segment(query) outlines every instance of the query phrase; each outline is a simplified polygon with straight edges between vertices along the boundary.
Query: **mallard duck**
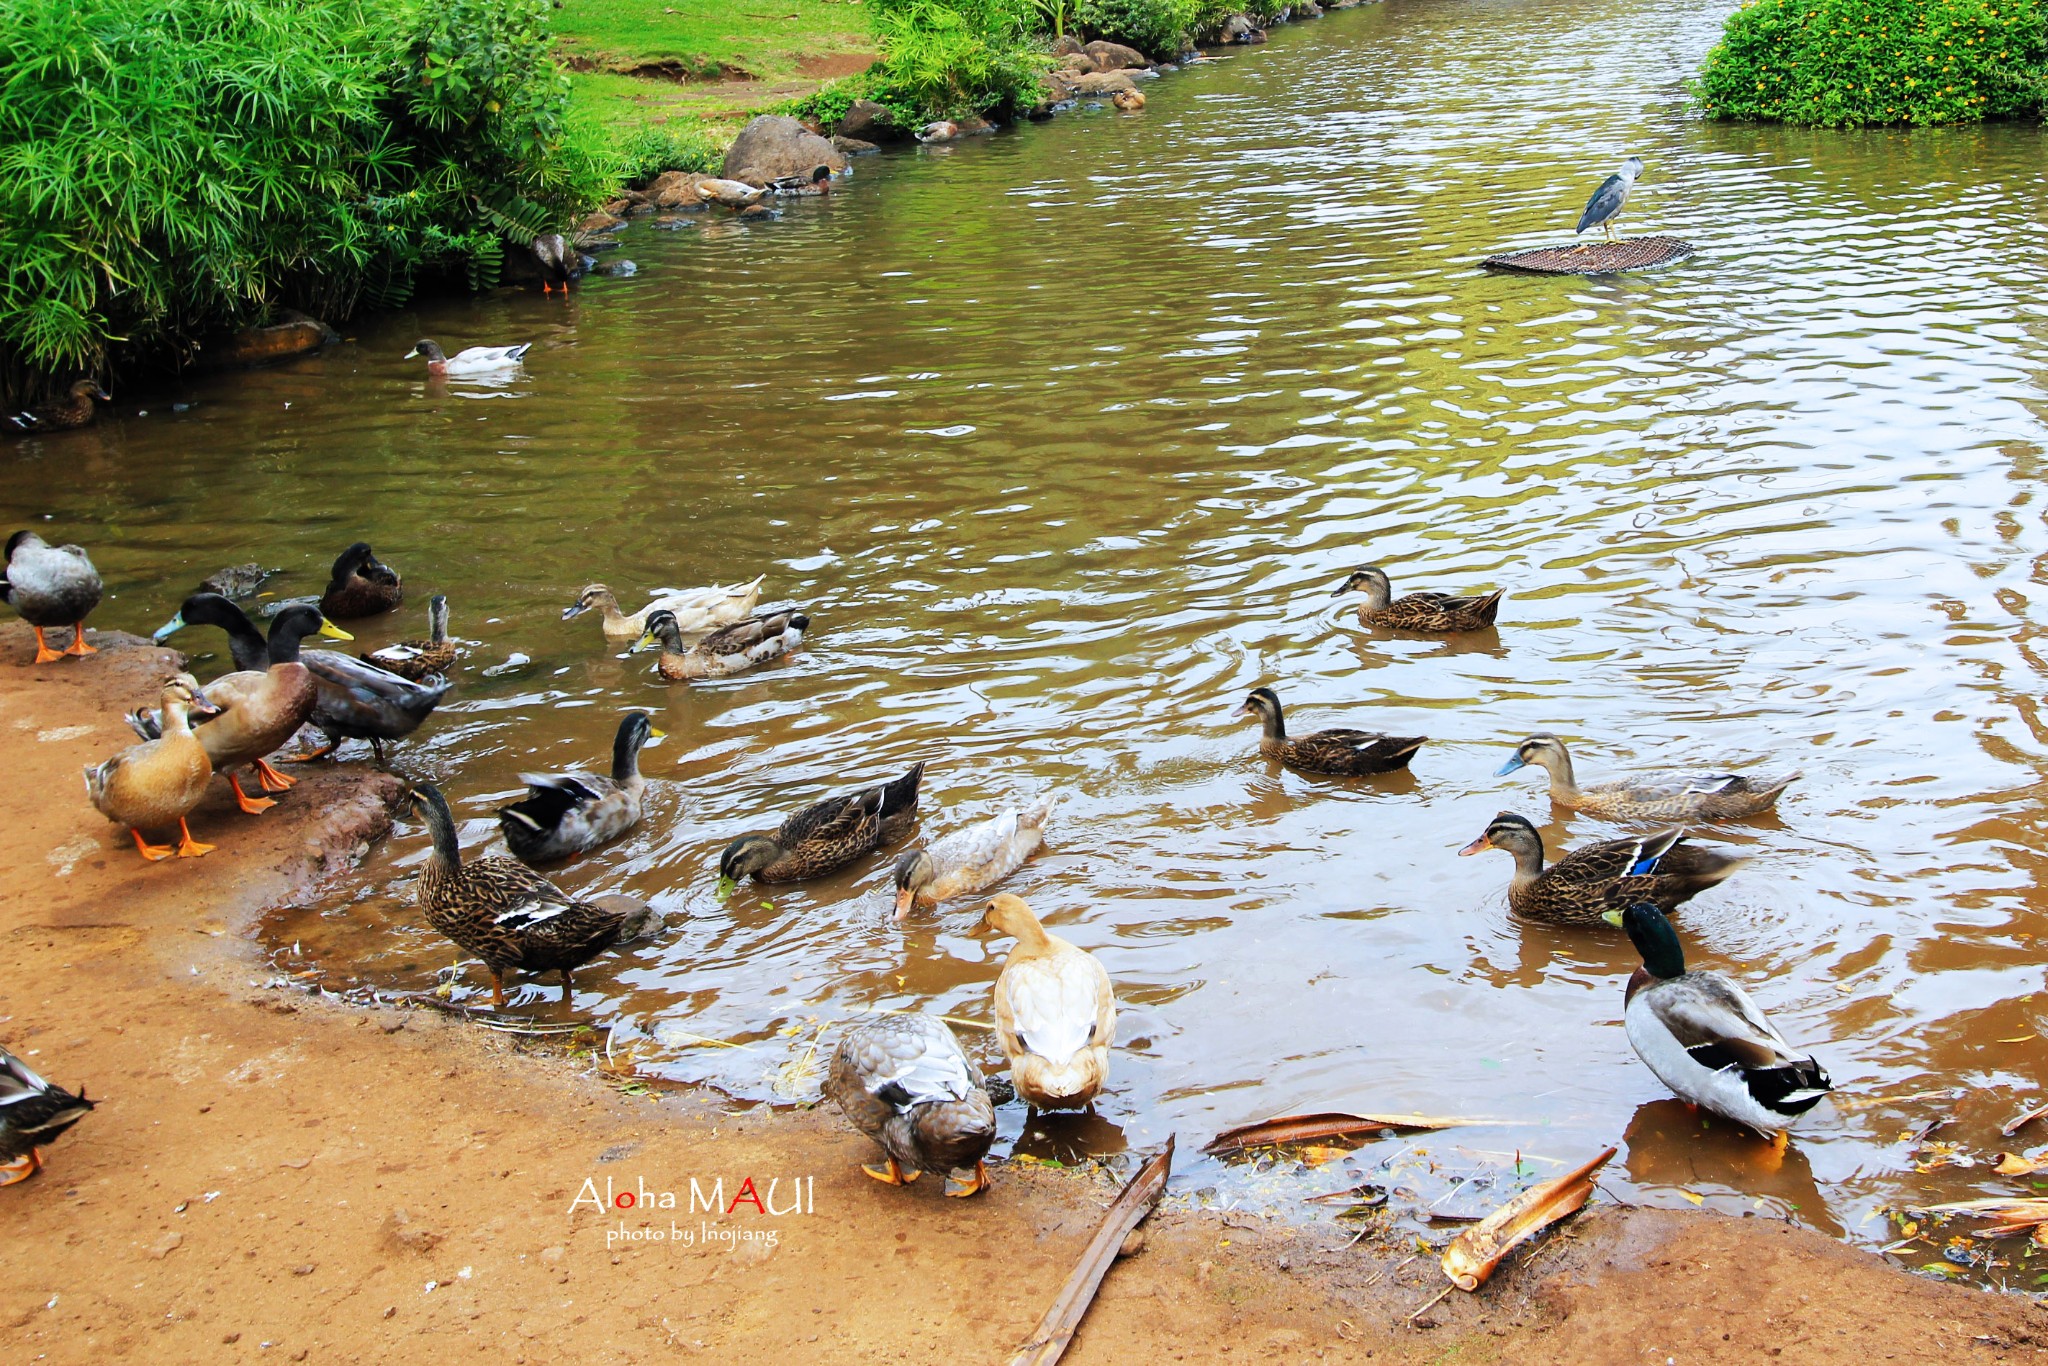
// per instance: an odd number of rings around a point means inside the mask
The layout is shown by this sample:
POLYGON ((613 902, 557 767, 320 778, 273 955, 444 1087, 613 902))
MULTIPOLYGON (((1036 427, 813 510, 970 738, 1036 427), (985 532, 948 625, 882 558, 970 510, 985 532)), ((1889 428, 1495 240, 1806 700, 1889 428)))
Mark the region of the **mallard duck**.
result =
POLYGON ((1127 112, 1141 110, 1146 107, 1147 99, 1144 94, 1135 90, 1119 89, 1112 92, 1110 101, 1116 109, 1127 112))
POLYGON ((1342 728, 1322 730, 1293 741, 1286 736, 1282 707, 1275 691, 1261 686, 1250 693, 1240 711, 1259 716, 1263 724, 1261 751, 1289 767, 1312 773, 1358 776, 1405 769, 1427 737, 1392 737, 1377 733, 1342 728))
POLYGON ((1516 865, 1507 897, 1512 910, 1530 919, 1565 925, 1591 925, 1600 922, 1606 912, 1646 899, 1669 911, 1731 875, 1745 860, 1685 842, 1684 832, 1673 829, 1641 837, 1599 841, 1578 847, 1547 868, 1541 835, 1533 824, 1515 813, 1500 812, 1482 835, 1458 852, 1464 857, 1494 848, 1511 853, 1516 865))
POLYGON ((256 593, 267 580, 279 571, 253 562, 224 567, 200 583, 195 591, 203 593, 215 593, 231 599, 251 596, 256 593))
POLYGON ((926 1170, 947 1174, 946 1196, 971 1197, 989 1184, 984 1158, 995 1137, 995 1110, 983 1083, 946 1023, 925 1014, 900 1014, 848 1028, 837 1044, 823 1090, 858 1130, 880 1144, 886 1159, 884 1167, 862 1165, 864 1173, 886 1184, 898 1186, 913 1182, 926 1170), (955 1184, 949 1173, 971 1165, 971 1180, 955 1184))
POLYGON ((1748 1126, 1765 1136, 1779 1136, 1814 1108, 1833 1086, 1828 1074, 1811 1055, 1800 1057, 1738 984, 1718 972, 1686 969, 1681 941, 1664 913, 1654 904, 1640 901, 1606 917, 1626 930, 1643 960, 1626 985, 1625 1028, 1631 1047, 1655 1075, 1680 1098, 1748 1126))
POLYGON ((33 628, 37 643, 36 664, 53 662, 67 655, 89 655, 98 651, 84 642, 84 620, 100 602, 103 590, 102 581, 84 549, 76 545, 50 546, 35 533, 27 530, 15 532, 6 542, 6 571, 0 577, 0 593, 33 628), (43 636, 44 629, 63 626, 74 629, 73 641, 62 653, 49 648, 43 636))
POLYGON ((996 1031, 1009 1062, 1015 1091, 1036 1109, 1075 1109, 1089 1105, 1106 1081, 1116 1016, 1114 993, 1106 970, 1095 956, 1046 931, 1026 903, 1011 894, 998 894, 986 905, 982 929, 1017 940, 992 990, 996 1031))
POLYGON ((1523 740, 1495 776, 1504 776, 1526 765, 1538 765, 1549 774, 1551 799, 1560 806, 1607 818, 1670 821, 1717 821, 1742 819, 1772 808, 1784 790, 1803 775, 1796 772, 1767 780, 1739 774, 1647 774, 1580 787, 1576 782, 1572 760, 1564 742, 1555 735, 1540 732, 1523 740))
POLYGON ((749 834, 732 841, 721 857, 720 877, 736 883, 750 876, 763 883, 793 882, 822 876, 907 835, 916 819, 916 806, 924 765, 921 760, 899 779, 819 801, 789 816, 773 835, 749 834))
POLYGON ((743 208, 757 203, 766 192, 765 187, 758 187, 734 180, 718 178, 706 178, 698 181, 697 192, 703 200, 734 208, 743 208))
POLYGON ((506 972, 561 972, 562 1004, 571 1003, 573 971, 612 947, 635 938, 652 925, 653 911, 646 904, 622 895, 576 900, 516 860, 495 856, 462 862, 454 819, 439 789, 422 782, 408 789, 407 804, 423 816, 435 848, 420 876, 415 894, 431 925, 465 952, 482 959, 493 977, 493 1008, 503 1009, 506 972))
POLYGON ((631 644, 644 638, 649 617, 657 610, 668 610, 677 617, 679 631, 686 635, 702 633, 743 619, 754 609, 764 578, 763 574, 747 585, 714 586, 682 592, 661 594, 638 612, 628 615, 621 612, 615 593, 601 582, 587 585, 574 603, 562 612, 562 620, 569 620, 593 609, 600 610, 603 633, 607 639, 631 644))
POLYGON ((0 1188, 32 1178, 42 1167, 40 1147, 54 1141, 95 1107, 82 1090, 76 1095, 49 1083, 5 1049, 0 1049, 0 1188))
POLYGON ((659 645, 660 652, 655 671, 666 680, 681 681, 730 676, 790 654, 798 647, 809 624, 809 617, 792 610, 765 613, 719 629, 686 646, 674 613, 660 608, 649 615, 645 634, 632 649, 636 652, 659 645))
POLYGON ((95 401, 111 402, 111 395, 94 380, 82 378, 69 385, 65 403, 39 406, 0 417, 0 429, 23 435, 81 428, 92 424, 96 418, 95 401))
POLYGON ((1390 579, 1379 566, 1366 566, 1354 571, 1336 591, 1336 595, 1357 591, 1367 595, 1358 612, 1362 624, 1409 631, 1447 633, 1481 630, 1493 627, 1505 589, 1481 596, 1461 597, 1432 592, 1419 592, 1393 599, 1390 579))
POLYGON ((500 829, 510 850, 530 865, 556 861, 592 850, 627 832, 641 820, 645 780, 638 769, 638 754, 650 738, 661 737, 646 712, 631 711, 622 719, 615 736, 610 777, 583 772, 519 775, 530 791, 527 799, 499 810, 500 829))
POLYGON ((429 599, 429 637, 425 639, 408 639, 359 656, 363 660, 392 672, 409 681, 417 682, 430 674, 442 674, 455 663, 459 655, 458 646, 448 637, 448 608, 446 596, 437 594, 429 599))
POLYGON ((784 176, 771 181, 768 188, 781 195, 829 195, 832 187, 832 172, 830 166, 821 164, 815 167, 807 174, 784 176))
MULTIPOLYGON (((537 235, 531 243, 531 250, 543 287, 543 294, 552 294, 557 287, 566 296, 573 281, 584 272, 584 257, 560 232, 537 235)), ((491 351, 515 352, 522 356, 530 345, 505 348, 472 348, 458 355, 457 360, 474 352, 491 351)), ((422 351, 429 344, 422 342, 422 351)))
POLYGON ((131 746, 96 766, 85 768, 86 790, 93 805, 112 822, 127 826, 144 859, 155 862, 173 856, 200 857, 215 847, 193 840, 186 819, 201 801, 213 771, 207 752, 192 730, 189 717, 214 713, 190 675, 179 673, 166 681, 160 700, 163 736, 131 746), (175 821, 182 835, 177 847, 150 845, 142 835, 145 828, 165 828, 175 821))
POLYGON ((324 616, 334 620, 358 619, 378 615, 396 608, 403 602, 403 586, 399 573, 377 559, 368 543, 359 541, 344 550, 333 564, 330 581, 317 605, 324 616))
POLYGON ((946 900, 976 894, 1001 880, 1022 865, 1042 845, 1044 825, 1058 799, 1056 794, 1047 793, 1026 807, 1006 810, 989 819, 953 832, 922 848, 905 852, 895 868, 895 921, 903 922, 915 906, 933 907, 946 900))
POLYGON ((447 355, 437 343, 423 338, 402 359, 426 358, 429 375, 453 377, 504 373, 519 368, 531 347, 530 343, 502 346, 480 346, 466 348, 452 356, 447 355))

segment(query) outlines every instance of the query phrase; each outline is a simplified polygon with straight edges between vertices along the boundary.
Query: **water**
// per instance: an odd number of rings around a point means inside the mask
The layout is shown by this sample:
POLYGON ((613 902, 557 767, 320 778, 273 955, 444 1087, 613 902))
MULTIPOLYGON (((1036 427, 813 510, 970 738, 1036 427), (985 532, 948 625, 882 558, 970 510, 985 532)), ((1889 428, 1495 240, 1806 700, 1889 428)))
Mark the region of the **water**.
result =
MULTIPOLYGON (((642 275, 554 299, 510 294, 367 321, 333 353, 279 370, 208 380, 86 434, 14 447, 0 509, 90 545, 114 590, 96 624, 148 630, 210 569, 244 559, 289 566, 279 592, 316 591, 329 558, 360 535, 408 575, 408 608, 359 632, 367 645, 422 631, 427 593, 445 590, 469 652, 456 694, 397 760, 445 783, 478 851, 521 770, 601 763, 622 708, 649 707, 671 738, 648 754, 650 818, 626 841, 560 875, 569 888, 648 895, 681 923, 665 940, 584 972, 577 998, 649 1067, 765 1099, 808 1094, 813 1046, 863 1009, 921 1006, 982 1020, 997 959, 967 904, 892 927, 886 859, 805 887, 715 897, 718 850, 809 800, 929 761, 924 829, 941 832, 1049 784, 1065 793, 1047 851, 1008 884, 1110 968, 1123 1006, 1113 1086, 1097 1121, 1026 1137, 1027 1151, 1115 1150, 1288 1111, 1339 1108, 1484 1116, 1502 1123, 1369 1146, 1350 1168, 1389 1160, 1418 1199, 1487 1206, 1448 1183, 1522 1152, 1538 1172, 1622 1140, 1608 1188, 1629 1199, 1786 1215, 1871 1246, 1896 1237, 1881 1207, 2025 1189, 1982 1165, 2042 1080, 2043 625, 2033 606, 2048 540, 2032 500, 2048 432, 2038 129, 1838 133, 1701 125, 1681 92, 1722 16, 1675 0, 1394 2, 1309 24, 1153 87, 1142 115, 1088 110, 1021 133, 859 163, 850 189, 774 224, 628 233, 642 275), (1632 953, 1621 936, 1520 925, 1505 912, 1506 857, 1454 858, 1500 808, 1539 818, 1553 851, 1615 830, 1552 810, 1530 774, 1491 776, 1531 730, 1564 733, 1588 776, 1664 764, 1804 769, 1778 816, 1712 834, 1753 863, 1680 917, 1694 962, 1734 971, 1841 1088, 1779 1164, 1724 1125, 1702 1135, 1628 1050, 1618 1020, 1632 953), (753 577, 816 619, 801 659, 723 684, 665 686, 558 612, 593 578, 631 590, 753 577), (1700 254, 1671 270, 1603 281, 1490 276, 1473 265, 1492 251, 1563 240, 1592 186, 1630 152, 1649 163, 1623 224, 1693 240, 1700 254), (1241 698, 1258 683, 1277 687, 1297 728, 1349 723, 1433 736, 1408 775, 1355 782, 1302 778, 1260 759, 1241 698), (1499 633, 1447 642, 1364 633, 1330 590, 1369 560, 1409 588, 1509 588, 1499 633), (496 385, 433 382, 399 356, 422 334, 449 344, 537 342, 524 376, 496 385), (1908 1139, 1941 1116, 1971 1168, 1908 1139), (535 663, 505 678, 478 673, 516 650, 535 663)), ((426 842, 410 827, 372 856, 369 893, 277 926, 334 976, 416 989, 452 957, 409 899, 426 842)), ((1189 1158, 1179 1183, 1281 1204, 1355 1180, 1342 1163, 1256 1176, 1189 1158)))

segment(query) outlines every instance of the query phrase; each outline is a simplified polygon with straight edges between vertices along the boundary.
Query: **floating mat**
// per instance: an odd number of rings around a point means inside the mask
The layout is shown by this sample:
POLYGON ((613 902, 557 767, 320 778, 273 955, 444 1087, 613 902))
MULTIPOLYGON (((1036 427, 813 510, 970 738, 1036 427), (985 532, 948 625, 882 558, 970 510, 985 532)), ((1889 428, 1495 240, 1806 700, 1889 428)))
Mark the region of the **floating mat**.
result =
POLYGON ((1481 264, 1485 267, 1530 273, 1591 275, 1604 274, 1667 264, 1687 257, 1695 251, 1691 244, 1675 238, 1647 237, 1608 242, 1598 241, 1572 245, 1538 248, 1488 257, 1481 264))

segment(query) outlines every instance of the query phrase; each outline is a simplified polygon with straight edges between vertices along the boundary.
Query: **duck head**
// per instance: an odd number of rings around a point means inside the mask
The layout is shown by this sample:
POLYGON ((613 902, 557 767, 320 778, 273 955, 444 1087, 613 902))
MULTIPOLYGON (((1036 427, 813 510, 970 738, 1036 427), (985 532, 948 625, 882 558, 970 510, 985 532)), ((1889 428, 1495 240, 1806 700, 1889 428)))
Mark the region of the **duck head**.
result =
POLYGON ((1685 971, 1683 948, 1675 929, 1661 909, 1650 902, 1635 902, 1621 912, 1609 911, 1601 918, 1624 929, 1642 958, 1644 971, 1654 978, 1667 980, 1681 976, 1685 971))
POLYGON ((671 610, 661 609, 650 614, 647 619, 643 636, 632 648, 631 652, 638 652, 660 645, 666 652, 683 653, 683 646, 678 619, 671 610))
POLYGON ((1352 592, 1361 592, 1367 595, 1367 605, 1375 610, 1385 607, 1391 600, 1391 585, 1389 577, 1382 568, 1376 565, 1367 565, 1354 570, 1332 595, 1339 596, 1352 592))
POLYGON ((430 369, 445 367, 447 359, 446 355, 436 342, 429 339, 421 339, 415 345, 402 359, 426 358, 430 369))
POLYGON ((1526 765, 1534 764, 1551 772, 1570 773, 1569 754, 1564 744, 1557 736, 1547 733, 1536 733, 1519 743, 1514 753, 1497 771, 1495 776, 1505 776, 1526 765))
POLYGON ((1512 812, 1500 812, 1493 819, 1483 834, 1458 851, 1461 857, 1468 856, 1492 849, 1505 850, 1516 857, 1518 865, 1533 857, 1539 869, 1544 855, 1541 836, 1534 825, 1525 818, 1512 812))
POLYGON ((783 850, 771 837, 758 834, 747 834, 733 841, 722 854, 720 862, 720 876, 736 884, 748 877, 755 876, 782 856, 783 850))
POLYGON ((615 595, 605 584, 593 583, 582 589, 574 603, 562 612, 562 620, 570 620, 590 610, 602 608, 608 604, 616 611, 617 603, 615 595))
POLYGON ((936 881, 937 871, 935 863, 927 851, 921 848, 905 852, 898 860, 895 866, 895 880, 896 892, 894 918, 897 923, 903 923, 919 900, 929 901, 926 891, 936 881))

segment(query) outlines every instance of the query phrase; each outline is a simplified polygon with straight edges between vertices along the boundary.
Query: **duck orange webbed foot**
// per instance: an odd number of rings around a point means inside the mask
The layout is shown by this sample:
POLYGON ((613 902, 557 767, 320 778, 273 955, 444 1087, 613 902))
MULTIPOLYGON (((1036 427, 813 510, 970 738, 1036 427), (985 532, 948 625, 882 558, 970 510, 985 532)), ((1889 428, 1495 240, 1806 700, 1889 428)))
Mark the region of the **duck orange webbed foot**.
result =
POLYGON ((170 845, 153 845, 147 842, 140 830, 131 828, 131 835, 142 857, 149 861, 154 862, 172 857, 175 851, 170 845))
POLYGON ((266 760, 258 759, 254 764, 259 783, 265 792, 280 792, 288 790, 296 785, 299 780, 283 773, 271 766, 266 760))
POLYGON ((82 656, 99 653, 98 649, 85 643, 84 633, 85 629, 82 622, 75 624, 73 643, 62 653, 75 656, 82 656))
POLYGON ((42 627, 32 627, 37 643, 37 654, 33 662, 39 664, 57 661, 63 657, 62 652, 50 649, 45 640, 42 627))
POLYGON ((10 1186, 28 1180, 40 1171, 42 1165, 38 1150, 32 1149, 27 1155, 12 1162, 0 1165, 0 1187, 10 1186))
POLYGON ((180 858, 196 858, 212 852, 217 846, 196 841, 191 834, 185 819, 180 818, 181 839, 174 853, 180 858))
POLYGON ((968 1181, 956 1184, 949 1182, 944 1194, 951 1198, 968 1198, 980 1193, 989 1186, 989 1178, 984 1161, 977 1161, 972 1178, 968 1181))
POLYGON ((864 1164, 861 1169, 866 1174, 878 1181, 891 1186, 900 1186, 915 1182, 922 1173, 918 1171, 905 1172, 894 1158, 889 1158, 884 1169, 864 1164))
POLYGON ((258 815, 277 805, 275 801, 268 798, 253 798, 246 794, 241 787, 237 775, 229 774, 229 782, 239 808, 245 814, 258 815))

